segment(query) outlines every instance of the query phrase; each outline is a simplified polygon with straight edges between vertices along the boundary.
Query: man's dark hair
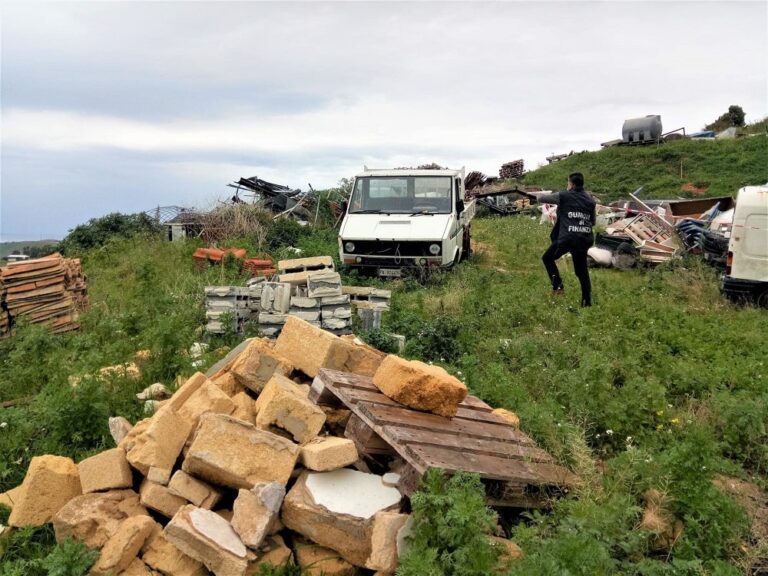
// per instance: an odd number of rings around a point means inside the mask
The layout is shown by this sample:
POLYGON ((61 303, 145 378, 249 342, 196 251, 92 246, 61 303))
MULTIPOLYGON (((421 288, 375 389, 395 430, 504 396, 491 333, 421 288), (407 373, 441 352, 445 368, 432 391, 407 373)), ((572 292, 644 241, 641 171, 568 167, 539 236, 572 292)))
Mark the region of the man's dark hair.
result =
POLYGON ((583 174, 579 172, 571 173, 568 178, 571 183, 577 188, 583 188, 584 184, 584 178, 583 174))

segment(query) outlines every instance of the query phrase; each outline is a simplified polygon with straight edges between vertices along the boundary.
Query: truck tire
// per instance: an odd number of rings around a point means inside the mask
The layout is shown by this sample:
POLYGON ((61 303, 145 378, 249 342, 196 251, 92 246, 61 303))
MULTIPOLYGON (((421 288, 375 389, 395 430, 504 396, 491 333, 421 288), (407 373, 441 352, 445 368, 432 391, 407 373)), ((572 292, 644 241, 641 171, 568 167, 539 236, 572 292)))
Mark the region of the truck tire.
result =
POLYGON ((471 255, 471 234, 470 229, 471 225, 467 224, 464 229, 462 244, 462 253, 461 260, 464 261, 468 260, 471 255))
POLYGON ((768 309, 768 288, 766 288, 761 291, 756 293, 755 302, 757 306, 761 308, 768 309))

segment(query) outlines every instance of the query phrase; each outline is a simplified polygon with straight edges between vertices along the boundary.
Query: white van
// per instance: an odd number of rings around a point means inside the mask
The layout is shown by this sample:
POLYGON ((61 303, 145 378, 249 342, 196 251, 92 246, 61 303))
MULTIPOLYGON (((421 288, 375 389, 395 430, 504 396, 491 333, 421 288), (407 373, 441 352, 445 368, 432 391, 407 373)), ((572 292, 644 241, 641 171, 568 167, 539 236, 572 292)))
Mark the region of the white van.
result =
POLYGON ((346 266, 363 269, 383 277, 399 277, 407 269, 427 270, 451 267, 470 253, 470 222, 475 214, 475 201, 464 199, 464 170, 426 169, 366 170, 355 177, 352 191, 338 237, 341 262, 346 266))
POLYGON ((740 189, 737 196, 732 229, 727 256, 727 262, 723 288, 724 294, 732 300, 753 302, 760 306, 768 308, 768 184, 761 186, 748 186, 740 189))

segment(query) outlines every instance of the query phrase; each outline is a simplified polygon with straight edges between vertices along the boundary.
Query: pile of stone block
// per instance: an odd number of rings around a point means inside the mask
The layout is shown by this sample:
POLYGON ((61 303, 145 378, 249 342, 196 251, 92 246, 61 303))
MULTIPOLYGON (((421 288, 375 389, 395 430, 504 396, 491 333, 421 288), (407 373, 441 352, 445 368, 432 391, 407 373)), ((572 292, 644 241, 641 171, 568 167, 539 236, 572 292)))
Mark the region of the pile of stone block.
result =
POLYGON ((259 293, 259 307, 258 318, 259 330, 262 335, 268 337, 276 337, 280 332, 286 320, 290 309, 290 305, 293 288, 291 283, 266 281, 257 285, 256 289, 259 293))
POLYGON ((233 331, 238 334, 242 334, 247 322, 251 321, 258 312, 260 293, 256 286, 252 287, 226 286, 205 286, 206 331, 211 334, 222 334, 229 330, 233 331))
POLYGON ((352 441, 336 434, 351 412, 314 403, 308 397, 310 381, 324 368, 374 377, 381 369, 383 380, 404 380, 390 392, 407 403, 447 415, 462 392, 452 383, 447 387, 437 372, 419 376, 420 365, 402 364, 350 337, 340 337, 289 314, 278 339, 252 338, 242 343, 206 373, 196 373, 177 388, 169 399, 155 402, 155 414, 132 425, 123 418, 110 419, 110 427, 116 446, 76 463, 68 458, 50 455, 33 458, 22 485, 0 496, 0 503, 11 504, 10 527, 37 526, 52 522, 58 542, 72 537, 101 552, 90 572, 95 575, 132 576, 137 574, 243 576, 259 573, 261 565, 299 564, 308 575, 368 573, 391 576, 396 570, 412 522, 397 486, 398 474, 370 474, 352 441), (441 395, 440 402, 407 390, 428 383, 429 395, 441 395))

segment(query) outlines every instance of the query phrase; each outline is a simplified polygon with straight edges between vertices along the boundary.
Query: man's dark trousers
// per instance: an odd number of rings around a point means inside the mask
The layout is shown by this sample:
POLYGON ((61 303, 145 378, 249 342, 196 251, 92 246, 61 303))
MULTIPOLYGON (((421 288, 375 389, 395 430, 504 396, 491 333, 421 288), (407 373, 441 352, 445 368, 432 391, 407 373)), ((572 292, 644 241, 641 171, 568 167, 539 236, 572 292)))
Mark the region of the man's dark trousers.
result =
POLYGON ((591 284, 587 264, 587 252, 588 248, 581 248, 567 244, 559 243, 555 240, 543 255, 542 259, 546 268, 549 277, 552 283, 553 290, 563 290, 563 283, 556 264, 557 259, 570 252, 572 257, 575 273, 580 282, 582 294, 581 303, 583 307, 591 306, 591 284))

